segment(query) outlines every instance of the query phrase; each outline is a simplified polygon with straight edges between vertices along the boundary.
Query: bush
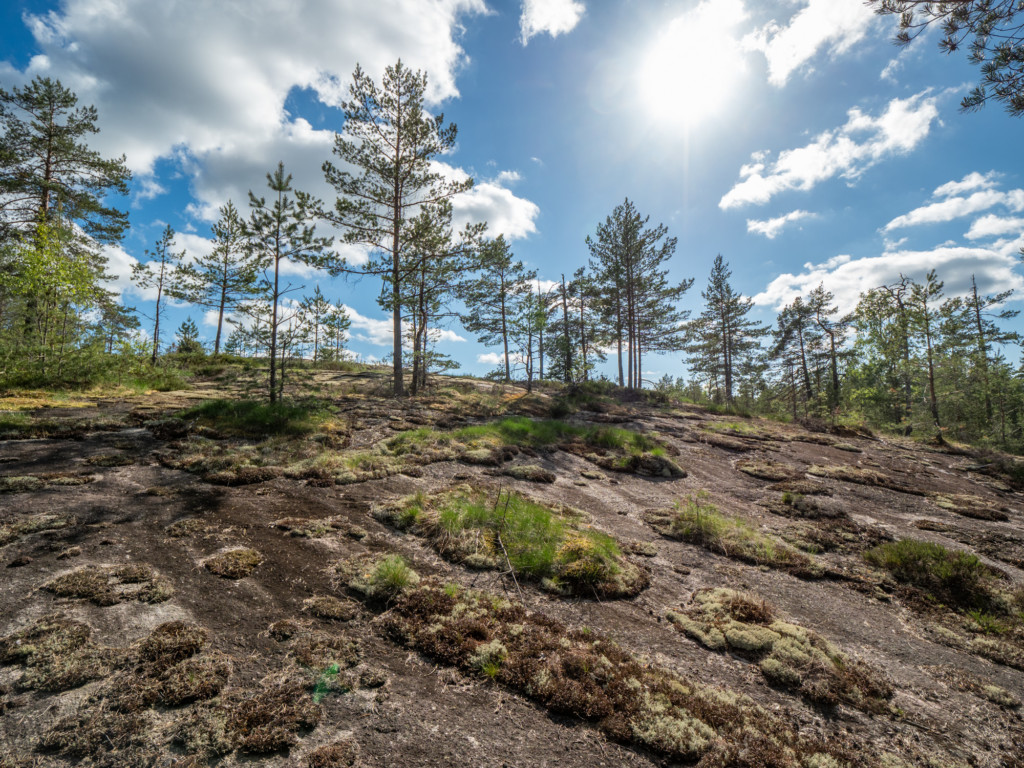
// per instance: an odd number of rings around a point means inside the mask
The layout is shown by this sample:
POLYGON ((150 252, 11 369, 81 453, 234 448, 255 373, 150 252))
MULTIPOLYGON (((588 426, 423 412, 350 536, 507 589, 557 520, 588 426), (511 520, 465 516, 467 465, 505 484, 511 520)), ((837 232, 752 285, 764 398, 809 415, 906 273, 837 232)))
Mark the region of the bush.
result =
POLYGON ((989 607, 993 602, 991 587, 997 573, 985 565, 974 555, 960 551, 951 551, 937 543, 906 539, 884 543, 863 553, 866 561, 889 572, 897 581, 915 586, 933 593, 941 599, 949 601, 964 609, 989 607))

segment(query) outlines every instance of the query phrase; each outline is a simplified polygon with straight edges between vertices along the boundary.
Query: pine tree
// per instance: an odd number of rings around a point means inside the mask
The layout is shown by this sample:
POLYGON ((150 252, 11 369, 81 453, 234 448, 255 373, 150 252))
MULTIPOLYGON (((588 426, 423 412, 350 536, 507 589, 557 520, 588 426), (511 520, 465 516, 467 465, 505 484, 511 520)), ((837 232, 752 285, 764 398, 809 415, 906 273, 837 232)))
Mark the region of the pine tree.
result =
POLYGON ((199 339, 199 328, 190 316, 181 324, 176 332, 176 352, 183 354, 191 354, 202 353, 203 349, 202 344, 199 339))
POLYGON ((710 275, 707 289, 701 294, 706 304, 702 314, 688 325, 688 341, 686 349, 689 354, 688 365, 692 371, 703 373, 717 386, 721 386, 725 403, 731 406, 734 401, 734 385, 743 365, 748 363, 759 347, 759 339, 768 332, 758 323, 746 317, 753 305, 752 300, 735 292, 729 282, 732 273, 720 253, 716 258, 710 275))
POLYGON ((214 355, 220 352, 222 331, 226 313, 257 290, 259 270, 255 254, 248 246, 245 236, 245 225, 233 203, 230 201, 220 208, 218 221, 213 225, 214 247, 209 255, 197 257, 179 271, 179 281, 171 295, 201 306, 218 309, 217 329, 214 344, 214 355))
POLYGON ((168 225, 157 242, 153 251, 146 250, 147 262, 141 262, 133 265, 132 279, 141 289, 156 289, 151 361, 154 365, 159 354, 160 336, 160 321, 163 308, 167 298, 169 286, 176 283, 178 271, 185 256, 185 251, 173 252, 174 230, 168 225))
POLYGON ((586 239, 592 257, 591 266, 596 280, 603 288, 599 305, 609 334, 615 341, 618 353, 618 375, 620 386, 638 388, 642 386, 642 357, 646 344, 648 351, 669 351, 681 347, 682 324, 686 317, 675 309, 675 305, 692 284, 692 279, 673 286, 668 282, 666 262, 674 255, 677 239, 668 235, 665 225, 647 228, 648 217, 642 217, 628 197, 598 227, 594 236, 586 239), (628 356, 624 371, 623 354, 628 356))
POLYGON ((283 296, 303 286, 281 285, 280 272, 282 263, 290 261, 310 266, 323 268, 332 265, 334 256, 328 249, 333 238, 317 236, 312 222, 321 203, 307 193, 293 189, 291 185, 292 174, 285 174, 283 163, 279 163, 273 174, 267 173, 267 184, 273 195, 271 204, 250 192, 251 217, 244 230, 260 265, 267 275, 265 282, 267 300, 270 304, 269 349, 270 374, 269 387, 270 403, 278 402, 283 391, 283 381, 279 384, 277 375, 278 333, 281 325, 294 317, 294 312, 285 316, 280 316, 280 304, 283 296))
POLYGON ((800 297, 797 297, 778 314, 777 327, 774 333, 774 343, 771 351, 773 356, 787 366, 792 366, 799 375, 799 386, 805 406, 814 398, 815 394, 812 384, 809 360, 813 351, 820 341, 817 327, 813 320, 814 315, 813 308, 800 297))
POLYGON ((512 323, 521 311, 522 297, 532 291, 532 281, 537 277, 535 272, 527 271, 521 261, 514 261, 510 248, 503 235, 483 243, 479 251, 477 267, 478 274, 465 280, 460 287, 460 295, 468 311, 460 317, 463 324, 471 333, 476 333, 479 341, 486 345, 501 344, 503 352, 504 377, 506 381, 511 381, 510 342, 512 323))
MULTIPOLYGON (((456 236, 452 228, 453 209, 449 200, 443 200, 435 205, 423 206, 419 214, 409 224, 409 246, 402 258, 403 285, 402 298, 404 315, 407 319, 407 338, 412 348, 413 363, 411 393, 415 394, 425 388, 430 365, 452 367, 445 357, 430 349, 430 344, 438 334, 442 320, 457 315, 450 306, 458 294, 466 270, 472 268, 485 224, 468 225, 456 236)), ((383 302, 385 309, 390 309, 390 304, 383 302)))
POLYGON ((96 242, 111 243, 119 241, 127 226, 127 214, 104 204, 105 195, 112 193, 126 195, 131 175, 125 164, 125 158, 104 159, 84 142, 86 137, 97 132, 98 113, 93 106, 79 107, 77 95, 52 78, 36 77, 29 85, 9 91, 0 89, 0 241, 15 235, 32 235, 39 221, 51 222, 56 215, 65 222, 73 223, 86 237, 96 242))
POLYGON ((808 295, 807 304, 814 323, 827 340, 827 353, 830 382, 828 389, 828 403, 833 414, 840 405, 840 386, 839 365, 849 328, 850 318, 832 319, 839 312, 838 308, 834 303, 834 295, 825 289, 822 283, 808 295))
POLYGON ((325 161, 323 168, 327 180, 339 193, 333 210, 324 214, 328 220, 345 231, 345 242, 366 245, 383 256, 371 259, 359 272, 381 276, 392 312, 393 338, 394 395, 403 396, 402 335, 403 256, 410 247, 409 224, 423 205, 434 205, 472 187, 472 179, 448 181, 430 163, 455 145, 456 126, 444 126, 443 115, 429 116, 423 108, 427 79, 425 73, 410 70, 400 62, 386 68, 380 87, 357 66, 344 108, 345 120, 342 133, 335 135, 334 153, 346 165, 358 169, 359 175, 325 161))
POLYGON ((332 308, 326 319, 326 329, 327 335, 326 342, 331 345, 331 356, 334 361, 339 362, 343 359, 343 349, 348 340, 348 331, 351 326, 351 320, 344 305, 339 300, 332 308))
POLYGON ((305 298, 300 305, 301 317, 309 332, 313 343, 313 350, 312 357, 314 364, 322 361, 322 342, 326 342, 326 332, 329 318, 334 308, 321 292, 319 285, 317 285, 312 296, 305 298))
POLYGON ((940 343, 939 330, 940 301, 943 295, 943 283, 939 281, 934 270, 927 272, 924 284, 911 282, 910 298, 909 329, 923 349, 925 356, 928 387, 929 409, 935 428, 940 431, 941 423, 935 381, 935 364, 936 346, 940 343))
MULTIPOLYGON (((993 417, 993 408, 990 388, 990 376, 991 348, 993 344, 1001 345, 1020 341, 1019 333, 1006 331, 999 326, 999 322, 1013 319, 1019 315, 1019 310, 999 309, 1014 294, 1012 289, 988 296, 979 295, 974 275, 972 275, 971 291, 966 300, 965 308, 969 315, 969 321, 974 331, 977 364, 981 371, 983 382, 983 395, 987 420, 991 421, 993 417)), ((1021 252, 1024 261, 1024 248, 1021 252)))

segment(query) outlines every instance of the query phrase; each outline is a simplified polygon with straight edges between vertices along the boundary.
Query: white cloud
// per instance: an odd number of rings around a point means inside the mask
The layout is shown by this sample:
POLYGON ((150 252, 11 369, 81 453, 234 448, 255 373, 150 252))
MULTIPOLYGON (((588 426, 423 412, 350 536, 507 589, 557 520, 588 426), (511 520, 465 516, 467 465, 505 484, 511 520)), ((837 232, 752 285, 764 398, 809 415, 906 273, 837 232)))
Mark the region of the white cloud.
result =
POLYGON ((144 300, 156 300, 156 289, 141 291, 131 282, 132 266, 139 262, 118 245, 113 246, 104 246, 101 250, 102 255, 107 259, 107 271, 113 278, 105 282, 104 287, 114 292, 123 298, 127 294, 133 294, 144 300))
POLYGON ((585 5, 577 0, 523 0, 520 21, 521 42, 525 46, 532 37, 545 32, 555 37, 573 30, 582 18, 586 9, 585 5))
POLYGON ((780 275, 769 283, 765 290, 753 297, 754 303, 779 309, 797 297, 805 295, 821 284, 834 293, 841 312, 848 312, 856 306, 860 294, 878 286, 896 281, 903 275, 922 281, 929 270, 934 269, 945 283, 946 296, 965 295, 970 289, 972 275, 976 278, 979 291, 993 293, 1012 288, 1018 291, 1024 290, 1024 278, 1014 271, 1017 260, 1015 254, 1020 241, 1008 241, 991 248, 964 247, 953 245, 943 245, 927 251, 903 250, 866 258, 854 259, 847 255, 838 256, 821 264, 806 263, 801 273, 780 275))
POLYGON ((791 74, 810 62, 819 51, 825 50, 834 57, 845 53, 863 39, 873 21, 874 13, 860 0, 807 0, 803 8, 794 15, 785 26, 773 21, 749 35, 744 41, 746 48, 763 52, 768 64, 769 82, 777 87, 785 85, 791 74))
POLYGON ((767 239, 774 239, 788 223, 811 217, 815 215, 807 211, 798 209, 778 217, 765 220, 759 220, 747 219, 747 232, 764 235, 767 239))
POLYGON ((990 189, 996 186, 996 178, 1000 175, 993 170, 986 174, 982 174, 978 172, 972 172, 966 175, 959 181, 951 181, 939 186, 934 192, 935 197, 946 197, 976 190, 990 189))
POLYGON ((493 353, 482 353, 477 355, 477 362, 492 365, 504 365, 504 357, 500 354, 491 352, 493 353))
POLYGON ((65 0, 58 11, 26 18, 43 56, 35 58, 25 74, 50 74, 61 78, 85 103, 98 106, 103 131, 92 144, 107 155, 127 154, 129 165, 136 171, 149 171, 156 159, 183 145, 195 156, 263 141, 279 133, 288 120, 283 104, 292 87, 312 88, 328 103, 336 100, 358 61, 375 79, 401 56, 406 64, 429 72, 429 99, 434 104, 458 94, 454 77, 466 58, 457 41, 460 16, 487 12, 483 0, 379 0, 371 4, 356 0, 309 0, 298 13, 291 4, 259 0, 243 4, 182 0, 154 3, 146 0, 65 0))
MULTIPOLYGON (((947 222, 998 206, 1004 206, 1015 213, 1024 210, 1024 189, 1015 189, 1004 192, 995 189, 997 173, 982 174, 974 172, 965 176, 959 181, 950 181, 935 189, 933 197, 942 199, 926 204, 893 219, 885 225, 884 231, 890 231, 897 228, 947 222), (967 192, 973 192, 968 197, 960 196, 967 192)), ((986 235, 978 234, 972 239, 986 235)))
POLYGON ((977 219, 973 222, 969 230, 965 235, 966 238, 972 240, 1010 234, 1019 234, 1024 232, 1024 218, 999 217, 993 214, 988 214, 977 219))
POLYGON ((393 342, 393 326, 391 318, 373 318, 363 315, 349 305, 344 305, 351 322, 351 334, 353 339, 380 346, 391 346, 393 342))
POLYGON ((453 198, 453 223, 458 230, 466 223, 486 222, 488 226, 488 235, 493 237, 502 234, 509 240, 523 238, 537 231, 535 221, 540 213, 539 207, 530 200, 518 197, 509 190, 492 182, 483 182, 476 185, 470 190, 453 198))
POLYGON ((719 208, 726 209, 751 204, 763 204, 779 193, 791 190, 808 191, 821 182, 836 176, 854 179, 882 160, 895 155, 904 154, 916 147, 928 134, 932 124, 938 117, 936 99, 927 90, 908 98, 892 100, 880 115, 873 117, 856 108, 849 110, 847 122, 839 128, 821 133, 805 146, 781 152, 773 163, 766 152, 752 154, 752 162, 742 167, 740 172, 741 180, 720 199, 719 208))
POLYGON ((133 198, 133 206, 138 207, 139 203, 143 201, 153 199, 162 194, 165 194, 167 190, 151 176, 145 177, 135 178, 133 184, 135 191, 133 198))
POLYGON ((326 184, 319 166, 331 155, 333 130, 342 126, 339 112, 335 124, 320 129, 286 111, 285 102, 294 89, 307 89, 326 106, 337 105, 345 94, 357 61, 378 82, 385 68, 400 57, 405 65, 428 72, 428 102, 432 107, 458 95, 455 77, 468 60, 458 41, 464 16, 488 13, 484 0, 377 0, 307 0, 300 11, 274 0, 252 0, 246 3, 210 3, 205 0, 169 0, 160 4, 144 0, 62 0, 57 11, 24 17, 41 51, 22 72, 0 61, 0 85, 19 84, 36 75, 56 76, 79 96, 81 103, 97 106, 101 131, 89 144, 104 156, 125 156, 137 179, 134 205, 160 194, 164 186, 152 172, 162 157, 177 162, 189 177, 194 200, 185 211, 208 222, 216 218, 217 208, 230 198, 243 210, 249 189, 261 194, 266 173, 281 160, 295 177, 294 186, 329 201, 335 194, 326 184))
POLYGON ((436 341, 457 342, 467 342, 466 338, 449 329, 429 329, 429 333, 432 340, 436 341))
MULTIPOLYGON (((1007 193, 989 190, 976 192, 968 197, 953 197, 917 208, 893 219, 884 226, 886 231, 902 227, 916 226, 923 224, 946 222, 991 208, 996 205, 1011 201, 1007 193)), ((1016 211, 1021 207, 1015 207, 1016 211)))

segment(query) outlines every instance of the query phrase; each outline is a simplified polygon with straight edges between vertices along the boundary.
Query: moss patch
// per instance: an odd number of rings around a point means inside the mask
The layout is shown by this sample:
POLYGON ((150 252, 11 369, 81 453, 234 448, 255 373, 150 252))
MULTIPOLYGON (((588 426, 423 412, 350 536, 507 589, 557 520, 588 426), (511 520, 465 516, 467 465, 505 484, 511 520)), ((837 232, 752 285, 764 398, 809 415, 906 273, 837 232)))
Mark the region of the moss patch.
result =
POLYGON ((546 483, 554 483, 556 479, 555 473, 551 471, 534 464, 527 464, 523 465, 515 465, 504 468, 503 474, 512 478, 531 482, 546 483))
POLYGON ((835 758, 842 767, 856 764, 838 743, 824 744, 803 739, 787 725, 740 694, 703 685, 657 665, 640 660, 592 632, 571 629, 541 614, 528 613, 523 606, 491 594, 426 583, 402 595, 381 622, 390 637, 445 665, 490 678, 558 713, 593 723, 609 737, 676 760, 702 760, 702 765, 759 765, 777 767, 806 764, 817 755, 835 758), (770 761, 757 763, 742 762, 747 756, 770 750, 778 757, 770 761))
POLYGON ((79 521, 72 515, 61 515, 43 514, 31 516, 16 522, 0 524, 0 546, 3 546, 35 533, 64 529, 76 526, 79 521))
POLYGON ((774 684, 797 692, 816 705, 830 706, 842 703, 873 713, 887 712, 893 691, 889 681, 862 662, 851 660, 816 633, 777 619, 773 610, 765 602, 732 590, 720 588, 699 591, 694 595, 690 604, 679 612, 670 612, 667 617, 679 631, 711 650, 720 651, 728 650, 756 662, 765 678, 774 684))
POLYGON ((970 494, 945 494, 931 494, 931 500, 940 508, 961 516, 975 519, 991 521, 1009 521, 1009 515, 994 501, 970 494))
POLYGON ((808 469, 808 473, 815 476, 829 478, 862 485, 875 486, 902 493, 921 496, 925 495, 924 491, 904 485, 888 475, 869 468, 846 465, 814 465, 808 469))
POLYGON ((339 621, 350 621, 358 614, 358 605, 348 600, 341 600, 332 596, 315 596, 304 601, 303 610, 320 619, 339 621))
POLYGON ((805 473, 797 467, 772 461, 740 461, 735 464, 737 470, 756 478, 776 482, 797 480, 805 473))

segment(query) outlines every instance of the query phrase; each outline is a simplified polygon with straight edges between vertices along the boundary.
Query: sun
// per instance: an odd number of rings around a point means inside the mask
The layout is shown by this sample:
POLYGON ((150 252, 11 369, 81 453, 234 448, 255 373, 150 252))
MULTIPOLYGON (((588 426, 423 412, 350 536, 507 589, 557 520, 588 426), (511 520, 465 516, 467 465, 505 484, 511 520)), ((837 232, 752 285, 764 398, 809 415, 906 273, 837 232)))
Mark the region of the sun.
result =
POLYGON ((639 83, 638 92, 644 111, 652 118, 670 127, 692 126, 719 112, 732 99, 745 68, 744 54, 739 43, 733 36, 733 27, 745 17, 742 3, 731 0, 705 0, 693 10, 674 19, 658 33, 638 72, 639 83))

